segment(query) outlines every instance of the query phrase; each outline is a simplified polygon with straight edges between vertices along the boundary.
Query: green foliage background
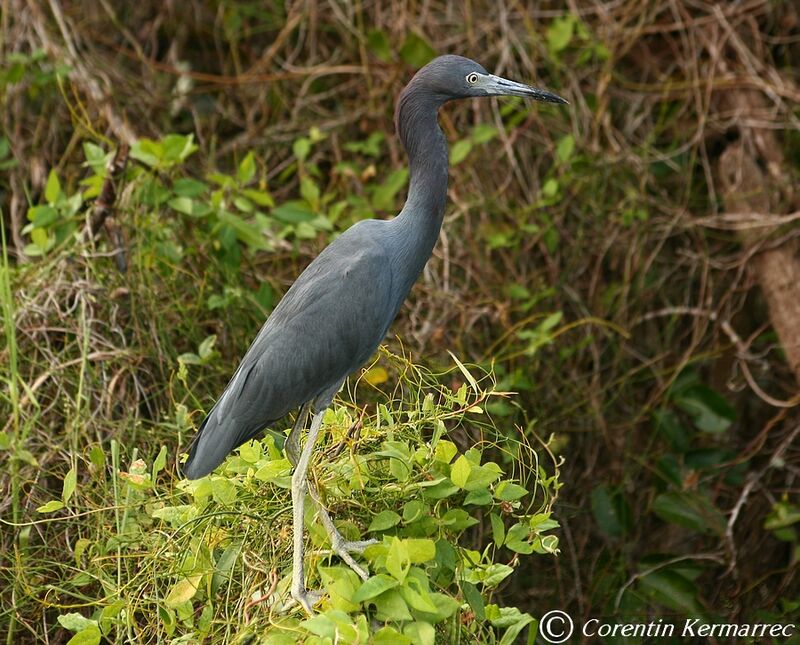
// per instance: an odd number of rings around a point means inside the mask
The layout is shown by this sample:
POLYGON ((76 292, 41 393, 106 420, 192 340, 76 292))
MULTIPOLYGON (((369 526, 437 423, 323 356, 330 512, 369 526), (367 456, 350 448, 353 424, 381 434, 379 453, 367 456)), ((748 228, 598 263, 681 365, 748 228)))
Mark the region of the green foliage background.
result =
MULTIPOLYGON (((651 1, 607 9, 587 1, 566 13, 560 3, 394 3, 390 6, 310 2, 287 9, 279 3, 216 1, 173 4, 6 2, 2 19, 0 198, 4 224, 2 391, 0 406, 3 501, 0 603, 9 638, 37 642, 94 629, 143 642, 244 624, 262 609, 246 603, 287 565, 279 544, 268 562, 258 561, 264 528, 242 526, 205 554, 213 565, 178 562, 156 546, 164 530, 177 551, 219 529, 208 516, 196 529, 180 532, 160 508, 207 513, 204 497, 178 484, 175 462, 264 318, 309 260, 336 234, 363 217, 391 217, 401 205, 407 183, 404 154, 392 132, 393 99, 415 69, 440 52, 466 54, 502 75, 548 87, 571 100, 569 110, 509 100, 461 102, 442 111, 452 164, 448 212, 438 248, 386 341, 391 351, 350 382, 330 423, 340 434, 361 420, 363 437, 342 439, 354 455, 376 456, 396 439, 434 459, 431 424, 411 424, 429 392, 440 415, 468 380, 447 351, 469 364, 469 374, 492 373, 498 384, 484 389, 516 395, 492 397, 481 424, 448 419, 449 439, 464 456, 473 447, 532 493, 513 512, 526 528, 520 548, 538 539, 531 517, 553 511, 561 551, 536 545, 546 558, 511 549, 490 517, 501 500, 493 479, 478 526, 448 528, 437 513, 436 538, 468 552, 493 545, 480 565, 514 568, 496 583, 438 581, 432 567, 424 574, 457 602, 464 638, 488 640, 553 608, 612 621, 689 617, 737 622, 798 620, 796 413, 773 403, 796 392, 735 233, 702 223, 720 212, 712 162, 732 135, 729 117, 708 99, 732 81, 707 74, 711 48, 701 30, 723 21, 710 6, 651 1), (114 226, 91 241, 81 234, 121 135, 115 117, 137 136, 119 189, 114 226), (151 624, 130 610, 167 597, 183 579, 197 595, 177 596, 151 624), (382 436, 379 405, 405 428, 399 439, 382 436), (119 541, 128 526, 138 527, 134 550, 123 558, 119 541), (226 557, 240 577, 218 597, 226 557), (485 627, 488 606, 520 614, 485 627), (122 613, 113 596, 124 588, 140 594, 122 613), (86 580, 89 558, 113 583, 86 580), (425 363, 425 379, 408 378, 412 363, 425 363), (748 342, 747 356, 737 351, 730 330, 748 342), (95 82, 106 99, 91 95, 86 82, 95 82)), ((798 44, 791 38, 792 2, 722 10, 734 34, 776 75, 739 69, 738 82, 758 83, 780 98, 797 86, 798 44)), ((259 466, 249 475, 239 455, 223 471, 237 495, 206 498, 266 517, 287 507, 279 491, 260 502, 259 466)), ((797 110, 778 100, 764 123, 783 132, 788 185, 798 182, 797 110)), ((362 531, 377 508, 355 498, 336 508, 362 531)), ((333 629, 364 630, 351 606, 329 608, 333 629)), ((429 539, 388 525, 386 550, 406 539, 429 539)), ((462 628, 427 616, 415 621, 436 626, 440 640, 462 628)), ((404 501, 386 493, 380 507, 404 517, 404 501)), ((252 449, 277 457, 278 431, 252 449)), ((325 585, 349 585, 329 561, 325 585)), ((367 560, 383 575, 392 576, 378 552, 367 560)), ((790 223, 769 236, 796 235, 790 223)))

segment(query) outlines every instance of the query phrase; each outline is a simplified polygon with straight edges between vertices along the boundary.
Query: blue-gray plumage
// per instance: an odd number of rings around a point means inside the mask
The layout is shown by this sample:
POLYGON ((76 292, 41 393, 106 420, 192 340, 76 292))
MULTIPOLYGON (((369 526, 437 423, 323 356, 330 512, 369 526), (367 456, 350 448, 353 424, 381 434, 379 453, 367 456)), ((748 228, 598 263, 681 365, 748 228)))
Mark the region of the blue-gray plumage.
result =
MULTIPOLYGON (((399 96, 395 117, 396 129, 409 157, 410 181, 407 201, 398 216, 389 220, 365 220, 354 225, 332 242, 303 272, 269 316, 222 395, 200 427, 182 471, 192 480, 207 474, 220 464, 230 451, 261 432, 268 425, 301 406, 301 413, 287 440, 287 453, 295 468, 293 485, 295 555, 292 596, 310 612, 315 597, 305 590, 302 569, 302 508, 306 490, 316 499, 316 491, 306 483, 306 472, 323 413, 347 376, 365 363, 378 347, 433 250, 444 216, 448 174, 447 143, 436 119, 439 107, 451 99, 503 95, 523 96, 554 103, 567 103, 564 99, 546 91, 496 77, 468 58, 450 55, 437 58, 417 72, 399 96), (302 454, 298 454, 300 434, 310 408, 315 412, 302 454)), ((366 542, 348 543, 338 533, 324 508, 317 502, 319 513, 331 536, 333 549, 364 578, 367 574, 348 554, 363 549, 366 542)))

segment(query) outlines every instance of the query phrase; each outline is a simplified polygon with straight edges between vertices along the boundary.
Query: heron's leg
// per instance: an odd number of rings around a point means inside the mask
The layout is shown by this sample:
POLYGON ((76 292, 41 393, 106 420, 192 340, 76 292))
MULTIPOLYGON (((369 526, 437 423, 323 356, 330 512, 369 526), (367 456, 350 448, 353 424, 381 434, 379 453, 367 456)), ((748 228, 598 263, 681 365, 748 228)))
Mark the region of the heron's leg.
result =
POLYGON ((331 548, 362 580, 366 581, 369 576, 368 572, 356 562, 350 553, 362 553, 365 548, 373 544, 377 544, 377 539, 372 539, 360 541, 348 541, 343 537, 334 524, 330 515, 320 499, 315 485, 309 481, 308 486, 309 493, 316 504, 320 518, 328 534, 331 541, 331 548))
POLYGON ((309 402, 302 405, 299 411, 295 422, 285 442, 284 448, 287 458, 293 467, 296 467, 300 457, 300 436, 305 426, 311 407, 311 403, 309 402))
POLYGON ((314 447, 320 430, 325 409, 316 412, 312 420, 305 444, 294 469, 291 482, 291 487, 293 506, 293 567, 291 589, 291 595, 309 614, 313 613, 312 606, 316 603, 320 596, 318 592, 308 592, 305 587, 304 564, 304 507, 305 495, 308 489, 307 475, 314 447))

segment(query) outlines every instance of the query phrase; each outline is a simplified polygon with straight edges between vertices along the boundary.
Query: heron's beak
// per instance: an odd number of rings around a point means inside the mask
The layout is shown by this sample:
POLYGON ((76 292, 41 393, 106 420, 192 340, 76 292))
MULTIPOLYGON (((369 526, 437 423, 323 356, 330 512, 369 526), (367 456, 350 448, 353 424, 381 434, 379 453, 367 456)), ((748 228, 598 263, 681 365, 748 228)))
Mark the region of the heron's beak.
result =
POLYGON ((513 81, 508 80, 489 73, 482 84, 488 95, 493 96, 509 95, 530 98, 540 101, 561 104, 568 104, 568 101, 559 96, 548 91, 513 81))

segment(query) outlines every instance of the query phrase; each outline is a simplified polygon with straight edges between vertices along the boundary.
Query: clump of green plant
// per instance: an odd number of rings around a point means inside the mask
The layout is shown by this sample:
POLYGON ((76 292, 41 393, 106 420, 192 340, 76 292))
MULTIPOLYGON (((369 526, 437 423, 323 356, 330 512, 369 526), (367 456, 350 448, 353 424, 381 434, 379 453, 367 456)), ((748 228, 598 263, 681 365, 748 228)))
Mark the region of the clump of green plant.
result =
MULTIPOLYGON (((115 441, 108 456, 96 445, 87 448, 63 479, 61 496, 40 506, 31 524, 40 532, 69 533, 70 559, 50 562, 48 580, 58 580, 49 602, 61 627, 74 632, 72 643, 99 643, 103 638, 136 642, 157 639, 277 643, 410 643, 459 642, 514 643, 527 626, 535 637, 535 619, 516 607, 500 606, 493 596, 525 555, 558 553, 551 508, 559 486, 557 466, 548 474, 529 445, 505 436, 500 440, 484 407, 500 396, 488 375, 479 381, 457 360, 456 387, 442 386, 408 362, 386 354, 380 365, 364 372, 363 386, 384 382, 389 368, 399 373, 402 398, 376 403, 372 413, 340 403, 325 415, 325 436, 311 473, 328 508, 347 537, 365 533, 379 540, 362 554, 371 576, 364 582, 330 553, 327 535, 310 505, 306 519, 310 547, 307 554, 308 584, 325 592, 316 615, 309 617, 288 602, 291 567, 290 465, 282 452, 283 433, 270 431, 263 440, 246 443, 210 476, 191 482, 171 475, 165 446, 149 461, 132 450, 126 467, 122 447, 115 441)), ((187 408, 179 404, 171 421, 178 430, 190 425, 187 408)))

